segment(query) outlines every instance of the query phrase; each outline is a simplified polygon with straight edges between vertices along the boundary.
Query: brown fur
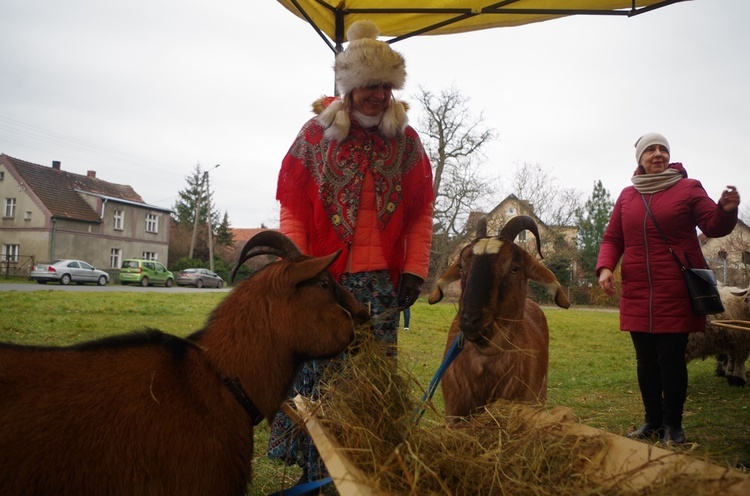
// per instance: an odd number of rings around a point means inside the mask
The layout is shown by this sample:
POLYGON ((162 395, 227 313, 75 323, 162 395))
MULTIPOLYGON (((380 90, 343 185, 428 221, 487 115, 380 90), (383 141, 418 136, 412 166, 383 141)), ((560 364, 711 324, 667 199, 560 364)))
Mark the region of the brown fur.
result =
POLYGON ((558 306, 567 309, 570 305, 553 273, 532 256, 510 241, 493 238, 501 244, 496 253, 475 253, 474 246, 481 241, 479 237, 462 250, 458 259, 441 277, 429 298, 430 304, 441 300, 445 286, 461 278, 461 293, 458 312, 451 326, 446 345, 446 353, 459 331, 463 332, 466 342, 463 350, 446 371, 441 381, 447 416, 468 416, 497 398, 527 402, 545 402, 547 383, 549 332, 545 315, 537 304, 527 298, 529 279, 544 284, 553 295, 558 306))
POLYGON ((154 330, 66 347, 40 347, 0 344, 0 484, 3 494, 108 495, 183 495, 190 494, 245 495, 250 476, 254 426, 250 416, 219 379, 219 372, 236 379, 265 418, 271 419, 285 398, 300 364, 309 357, 333 357, 343 351, 354 338, 354 327, 368 320, 367 310, 333 280, 326 270, 338 254, 322 258, 275 262, 238 285, 212 313, 204 329, 184 340, 154 330))

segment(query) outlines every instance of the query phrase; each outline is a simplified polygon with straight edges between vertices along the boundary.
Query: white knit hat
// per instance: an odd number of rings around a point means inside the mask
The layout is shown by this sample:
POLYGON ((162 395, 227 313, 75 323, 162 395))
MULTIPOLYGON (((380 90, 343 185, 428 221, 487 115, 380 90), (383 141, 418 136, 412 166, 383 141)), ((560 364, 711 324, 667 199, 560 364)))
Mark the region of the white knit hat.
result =
POLYGON ((393 89, 401 90, 405 83, 406 75, 404 58, 397 52, 391 49, 388 43, 376 40, 380 32, 374 22, 367 20, 360 20, 353 23, 347 31, 347 39, 349 43, 347 49, 336 56, 334 67, 336 84, 341 94, 345 95, 354 89, 381 83, 386 83, 392 85, 393 89))
POLYGON ((669 144, 666 138, 662 135, 658 133, 649 133, 642 136, 636 141, 635 145, 636 151, 636 155, 635 153, 637 163, 640 163, 641 156, 647 147, 655 144, 659 144, 665 146, 669 152, 670 148, 669 144))

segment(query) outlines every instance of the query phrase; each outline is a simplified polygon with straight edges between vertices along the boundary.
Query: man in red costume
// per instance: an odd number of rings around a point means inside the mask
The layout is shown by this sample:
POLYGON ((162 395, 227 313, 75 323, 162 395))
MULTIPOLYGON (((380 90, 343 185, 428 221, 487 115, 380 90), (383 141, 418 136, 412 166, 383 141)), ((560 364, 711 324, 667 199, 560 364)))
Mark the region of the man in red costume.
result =
MULTIPOLYGON (((408 123, 405 104, 394 99, 391 92, 403 88, 406 76, 404 58, 386 43, 377 40, 378 28, 370 21, 356 21, 347 31, 349 46, 336 57, 334 69, 337 88, 342 97, 322 98, 312 105, 316 115, 303 126, 282 163, 276 196, 281 205, 280 230, 294 241, 303 253, 315 256, 326 255, 341 249, 343 253, 330 268, 332 274, 377 316, 389 310, 371 327, 376 339, 388 346, 389 355, 396 356, 399 309, 407 308, 415 302, 427 275, 432 234, 432 170, 417 133, 408 123)), ((318 479, 325 470, 307 433, 293 427, 289 419, 281 412, 272 424, 268 455, 304 467, 301 482, 318 479)), ((316 397, 316 385, 328 362, 317 360, 306 364, 297 379, 293 394, 316 397)))

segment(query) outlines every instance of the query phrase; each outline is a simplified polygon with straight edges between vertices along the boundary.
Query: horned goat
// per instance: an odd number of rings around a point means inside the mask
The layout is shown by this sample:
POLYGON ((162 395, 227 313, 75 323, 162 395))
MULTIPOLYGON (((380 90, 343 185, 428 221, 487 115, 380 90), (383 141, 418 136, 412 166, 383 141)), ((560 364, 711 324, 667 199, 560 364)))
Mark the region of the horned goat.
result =
POLYGON ((460 331, 467 340, 463 349, 447 369, 442 379, 442 388, 446 414, 450 417, 467 416, 495 400, 504 399, 535 403, 545 401, 547 388, 549 332, 546 318, 539 305, 527 298, 529 279, 545 285, 559 307, 568 308, 570 304, 554 274, 540 262, 513 241, 526 228, 536 236, 537 251, 542 255, 537 225, 530 216, 517 216, 508 221, 497 237, 488 237, 485 217, 480 221, 475 239, 461 250, 459 257, 440 278, 428 301, 433 304, 441 300, 448 284, 460 279, 461 289, 458 312, 451 325, 446 346, 446 354, 460 331))
POLYGON ((356 327, 369 319, 368 311, 332 278, 327 269, 340 253, 318 258, 303 255, 289 239, 275 231, 264 231, 246 242, 232 276, 247 259, 264 253, 282 257, 238 284, 210 315, 202 329, 184 339, 152 329, 64 347, 44 347, 0 344, 0 486, 2 494, 17 495, 244 495, 251 476, 254 425, 273 416, 285 399, 299 366, 308 358, 337 356, 353 341, 356 327))
POLYGON ((712 322, 720 320, 750 321, 750 288, 720 287, 720 294, 725 310, 722 314, 707 315, 706 329, 705 333, 691 333, 688 338, 686 353, 686 361, 699 358, 704 359, 710 356, 716 356, 717 360, 716 374, 725 377, 730 386, 744 387, 747 381, 745 363, 750 356, 750 332, 746 330, 739 330, 713 325, 712 322))

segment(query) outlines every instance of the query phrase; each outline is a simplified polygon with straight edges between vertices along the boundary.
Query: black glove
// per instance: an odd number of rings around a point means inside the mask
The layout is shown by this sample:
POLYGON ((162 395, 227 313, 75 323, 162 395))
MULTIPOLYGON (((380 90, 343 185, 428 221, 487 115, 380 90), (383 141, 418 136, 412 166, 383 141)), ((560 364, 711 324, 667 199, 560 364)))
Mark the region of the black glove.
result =
POLYGON ((417 276, 407 273, 402 274, 398 295, 398 305, 402 308, 407 308, 413 305, 418 298, 421 292, 421 288, 424 281, 417 276))

